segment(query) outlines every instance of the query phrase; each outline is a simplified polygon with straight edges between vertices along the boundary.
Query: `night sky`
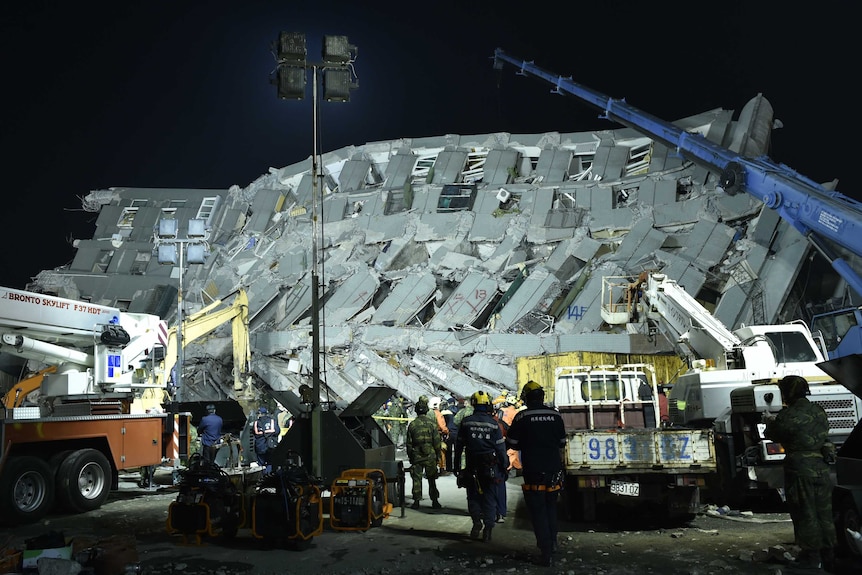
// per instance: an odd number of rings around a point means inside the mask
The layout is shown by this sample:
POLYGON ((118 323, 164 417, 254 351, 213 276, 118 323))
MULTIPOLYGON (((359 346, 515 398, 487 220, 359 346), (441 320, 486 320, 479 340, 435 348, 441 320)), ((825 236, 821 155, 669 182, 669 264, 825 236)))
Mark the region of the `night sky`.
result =
POLYGON ((861 199, 852 143, 860 125, 857 83, 858 27, 850 3, 828 0, 802 5, 784 2, 636 2, 623 0, 594 2, 440 2, 169 1, 86 3, 65 0, 18 3, 3 7, 0 34, 4 79, 2 146, 6 204, 2 212, 1 285, 21 289, 41 270, 66 265, 74 256, 70 239, 92 237, 96 214, 82 211, 80 198, 94 190, 118 187, 227 188, 234 184, 244 187, 269 170, 305 160, 312 152, 311 96, 301 102, 279 100, 268 78, 276 65, 270 48, 281 30, 307 33, 309 61, 318 61, 324 34, 346 34, 359 51, 355 67, 360 85, 347 104, 321 104, 321 147, 323 151, 380 140, 448 134, 567 132, 615 127, 575 98, 551 95, 547 83, 517 76, 510 65, 497 75, 490 60, 496 47, 548 69, 669 121, 718 107, 740 110, 749 99, 763 92, 785 127, 773 133, 772 158, 821 183, 838 178, 841 193, 861 199))

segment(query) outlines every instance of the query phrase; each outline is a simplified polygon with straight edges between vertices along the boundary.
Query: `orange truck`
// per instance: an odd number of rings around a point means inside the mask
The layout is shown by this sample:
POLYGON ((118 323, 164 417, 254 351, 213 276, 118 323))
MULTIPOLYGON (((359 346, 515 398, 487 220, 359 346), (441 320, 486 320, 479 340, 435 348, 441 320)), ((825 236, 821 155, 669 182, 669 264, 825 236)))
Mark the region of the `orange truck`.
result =
POLYGON ((185 459, 188 455, 189 414, 118 414, 79 416, 56 416, 16 419, 26 408, 7 409, 0 427, 2 451, 0 458, 0 521, 13 524, 34 522, 53 512, 81 513, 99 508, 119 484, 119 473, 157 465, 165 461, 185 459))
POLYGON ((142 392, 160 384, 157 372, 163 363, 166 326, 156 315, 122 312, 116 308, 42 294, 0 287, 0 352, 13 361, 22 361, 21 379, 6 389, 0 414, 0 521, 13 524, 36 521, 53 511, 80 513, 99 508, 118 485, 120 472, 143 469, 169 461, 177 462, 188 457, 190 414, 154 406, 143 410, 139 401, 142 392))

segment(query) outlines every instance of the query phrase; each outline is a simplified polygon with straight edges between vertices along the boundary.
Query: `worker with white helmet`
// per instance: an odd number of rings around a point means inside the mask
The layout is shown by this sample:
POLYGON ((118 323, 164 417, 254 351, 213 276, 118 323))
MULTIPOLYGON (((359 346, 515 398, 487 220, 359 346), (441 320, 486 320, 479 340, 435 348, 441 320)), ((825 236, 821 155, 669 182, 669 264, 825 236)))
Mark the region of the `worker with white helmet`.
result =
MULTIPOLYGON (((429 398, 424 395, 420 397, 420 402, 424 400, 428 406, 428 417, 435 422, 441 438, 441 442, 445 445, 449 439, 450 433, 445 418, 442 413, 440 408, 442 400, 438 397, 433 397, 429 398)), ((438 467, 441 474, 445 475, 446 464, 445 457, 445 447, 441 452, 438 462, 438 467)))

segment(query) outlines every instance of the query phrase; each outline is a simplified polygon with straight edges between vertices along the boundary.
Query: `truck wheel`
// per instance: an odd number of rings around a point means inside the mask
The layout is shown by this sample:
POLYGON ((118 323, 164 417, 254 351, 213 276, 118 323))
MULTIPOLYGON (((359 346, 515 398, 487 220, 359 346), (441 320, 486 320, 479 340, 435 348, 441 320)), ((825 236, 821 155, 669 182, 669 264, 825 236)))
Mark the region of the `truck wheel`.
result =
POLYGON ((111 468, 107 459, 100 451, 93 449, 83 449, 71 453, 61 464, 57 473, 57 495, 62 505, 71 511, 80 513, 97 509, 103 505, 110 493, 111 483, 111 468))
POLYGON ((834 511, 837 518, 836 524, 838 544, 839 551, 844 555, 859 555, 857 544, 851 537, 852 537, 847 531, 848 528, 859 533, 862 528, 862 518, 855 505, 853 497, 849 496, 845 496, 840 501, 837 508, 834 511))
POLYGON ((56 473, 62 463, 74 450, 66 450, 53 454, 48 460, 49 467, 52 473, 56 476, 56 473))
POLYGON ((39 458, 31 456, 12 457, 8 460, 0 478, 0 507, 3 511, 3 517, 11 523, 30 523, 40 520, 52 509, 54 502, 54 482, 48 463, 39 458))

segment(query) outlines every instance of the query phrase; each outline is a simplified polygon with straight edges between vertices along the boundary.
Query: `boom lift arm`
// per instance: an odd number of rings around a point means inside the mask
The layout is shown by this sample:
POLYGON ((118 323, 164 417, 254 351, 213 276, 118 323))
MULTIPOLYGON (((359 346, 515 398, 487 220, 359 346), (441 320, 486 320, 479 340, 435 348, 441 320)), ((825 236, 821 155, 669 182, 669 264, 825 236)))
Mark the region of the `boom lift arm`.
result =
POLYGON ((44 294, 0 287, 0 353, 37 362, 39 366, 30 366, 32 371, 49 366, 17 383, 3 399, 4 407, 21 407, 29 393, 41 388, 43 396, 63 401, 72 397, 95 395, 117 399, 135 396, 140 390, 152 387, 149 368, 154 349, 158 346, 158 333, 161 320, 153 314, 121 312, 118 308, 44 294))
POLYGON ((832 266, 857 294, 862 294, 862 277, 823 240, 828 240, 862 258, 862 204, 836 191, 831 191, 782 164, 777 164, 765 156, 754 158, 746 157, 714 143, 699 134, 687 132, 668 122, 646 113, 620 99, 614 99, 576 83, 571 78, 552 74, 534 65, 532 61, 517 60, 498 48, 494 54, 494 67, 500 70, 505 61, 517 67, 521 75, 532 75, 554 85, 553 93, 573 95, 600 109, 603 113, 600 117, 618 122, 635 130, 676 150, 683 156, 720 174, 720 186, 731 196, 743 190, 761 201, 801 233, 830 262, 832 266))

